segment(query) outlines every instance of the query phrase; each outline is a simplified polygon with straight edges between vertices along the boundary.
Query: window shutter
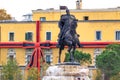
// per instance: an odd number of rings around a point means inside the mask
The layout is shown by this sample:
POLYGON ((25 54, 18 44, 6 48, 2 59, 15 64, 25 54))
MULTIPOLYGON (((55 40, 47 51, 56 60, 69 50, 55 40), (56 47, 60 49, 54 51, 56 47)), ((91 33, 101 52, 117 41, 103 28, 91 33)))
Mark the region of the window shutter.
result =
POLYGON ((9 41, 14 41, 14 32, 10 32, 9 35, 9 41))
POLYGON ((51 32, 46 32, 46 40, 51 40, 51 32))
POLYGON ((116 40, 120 40, 120 31, 116 31, 116 40))
POLYGON ((96 40, 101 40, 101 31, 96 31, 96 40))
POLYGON ((46 55, 46 62, 49 63, 50 63, 50 55, 46 55))
POLYGON ((33 35, 31 31, 29 34, 29 40, 32 40, 32 35, 33 35))
POLYGON ((25 33, 25 40, 27 40, 27 33, 25 33))
POLYGON ((25 33, 25 40, 32 40, 33 33, 32 32, 29 32, 25 33))

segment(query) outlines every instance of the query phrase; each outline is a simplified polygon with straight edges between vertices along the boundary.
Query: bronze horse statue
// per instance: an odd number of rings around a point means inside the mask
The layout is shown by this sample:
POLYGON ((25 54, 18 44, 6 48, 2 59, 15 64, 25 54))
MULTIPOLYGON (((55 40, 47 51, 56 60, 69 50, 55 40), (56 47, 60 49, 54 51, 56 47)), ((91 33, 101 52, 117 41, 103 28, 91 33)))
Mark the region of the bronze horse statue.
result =
POLYGON ((68 51, 70 54, 70 62, 74 62, 74 53, 77 46, 78 44, 78 47, 81 47, 78 37, 80 36, 76 33, 77 21, 78 21, 75 17, 74 15, 70 15, 70 13, 68 9, 66 9, 66 14, 65 15, 61 15, 61 20, 60 18, 59 24, 60 32, 58 38, 59 36, 58 43, 57 47, 59 47, 59 56, 58 63, 61 63, 61 55, 62 51, 66 45, 67 47, 68 45, 68 51))

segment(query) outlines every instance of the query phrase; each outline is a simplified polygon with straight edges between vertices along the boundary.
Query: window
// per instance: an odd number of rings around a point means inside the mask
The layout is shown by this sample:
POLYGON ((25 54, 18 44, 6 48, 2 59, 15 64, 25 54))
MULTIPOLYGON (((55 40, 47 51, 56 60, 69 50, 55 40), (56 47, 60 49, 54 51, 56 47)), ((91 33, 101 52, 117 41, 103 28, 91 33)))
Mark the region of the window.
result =
POLYGON ((14 55, 9 55, 9 59, 13 61, 14 57, 14 55))
POLYGON ((14 41, 14 32, 10 32, 9 35, 9 41, 14 41))
POLYGON ((12 60, 16 57, 15 54, 16 56, 15 50, 11 48, 12 49, 8 49, 8 57, 11 61, 12 60))
POLYGON ((46 40, 51 40, 51 32, 46 32, 46 40))
POLYGON ((26 65, 29 64, 33 50, 35 50, 33 48, 29 48, 27 49, 26 50, 26 57, 25 61, 26 65))
POLYGON ((29 64, 30 63, 31 55, 32 54, 28 54, 27 56, 27 60, 26 64, 29 64))
POLYGON ((102 53, 102 50, 100 48, 96 48, 94 51, 94 56, 93 61, 95 65, 96 62, 96 57, 102 53))
POLYGON ((120 31, 116 31, 116 40, 120 40, 120 31))
POLYGON ((33 33, 32 32, 28 32, 26 33, 25 34, 25 40, 32 41, 33 35, 33 33))
POLYGON ((101 40, 101 31, 96 31, 96 40, 101 40))
POLYGON ((51 55, 46 55, 46 62, 49 63, 51 62, 51 55))
POLYGON ((44 49, 45 59, 46 62, 50 64, 52 61, 52 49, 44 49))
POLYGON ((46 21, 46 17, 40 17, 40 21, 46 21))
POLYGON ((89 20, 89 17, 88 16, 84 16, 84 20, 89 20))

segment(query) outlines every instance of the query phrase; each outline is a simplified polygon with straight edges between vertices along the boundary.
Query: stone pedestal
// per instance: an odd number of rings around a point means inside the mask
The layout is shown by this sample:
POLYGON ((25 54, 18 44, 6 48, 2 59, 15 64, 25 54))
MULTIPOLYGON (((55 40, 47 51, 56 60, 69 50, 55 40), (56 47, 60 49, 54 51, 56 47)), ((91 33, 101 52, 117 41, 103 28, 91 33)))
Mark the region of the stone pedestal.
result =
POLYGON ((46 76, 44 76, 42 80, 90 80, 88 76, 89 72, 89 69, 87 67, 83 67, 81 66, 77 63, 63 63, 61 64, 57 64, 49 67, 46 72, 46 76))

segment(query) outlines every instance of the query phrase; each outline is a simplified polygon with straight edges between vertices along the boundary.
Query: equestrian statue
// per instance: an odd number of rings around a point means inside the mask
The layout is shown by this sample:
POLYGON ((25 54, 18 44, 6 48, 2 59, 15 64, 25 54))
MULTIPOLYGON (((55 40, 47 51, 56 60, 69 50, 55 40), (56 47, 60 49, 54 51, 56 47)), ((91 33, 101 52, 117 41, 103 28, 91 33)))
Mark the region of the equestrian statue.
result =
POLYGON ((68 51, 70 55, 70 62, 74 62, 74 53, 77 46, 80 47, 81 47, 81 45, 79 39, 79 33, 78 35, 76 31, 77 25, 78 20, 76 19, 74 15, 71 15, 69 10, 70 9, 66 8, 66 14, 61 15, 60 20, 58 24, 60 29, 60 32, 58 36, 58 42, 57 46, 59 49, 59 54, 58 63, 61 63, 61 54, 63 49, 64 51, 64 47, 67 46, 68 46, 68 51))

